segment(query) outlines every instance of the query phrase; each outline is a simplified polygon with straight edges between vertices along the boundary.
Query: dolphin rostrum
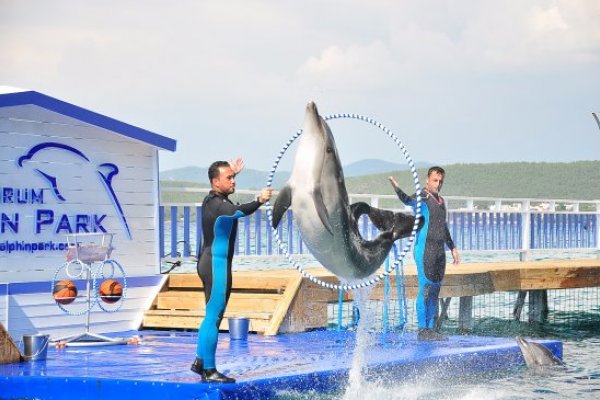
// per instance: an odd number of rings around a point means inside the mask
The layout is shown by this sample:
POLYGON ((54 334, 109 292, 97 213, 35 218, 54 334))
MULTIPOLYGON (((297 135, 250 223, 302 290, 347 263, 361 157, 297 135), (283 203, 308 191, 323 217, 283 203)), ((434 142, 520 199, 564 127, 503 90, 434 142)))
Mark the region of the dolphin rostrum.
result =
POLYGON ((327 269, 340 278, 347 280, 362 279, 371 275, 381 266, 396 240, 410 235, 415 221, 415 217, 401 213, 378 209, 361 202, 350 205, 344 180, 342 168, 333 136, 329 127, 325 121, 318 113, 315 103, 309 102, 306 108, 304 127, 296 152, 291 175, 285 186, 281 189, 274 204, 272 217, 273 227, 278 225, 285 211, 291 206, 303 240, 315 258, 327 269), (372 240, 363 240, 358 229, 358 219, 363 214, 367 214, 373 223, 381 232, 372 240))
POLYGON ((527 366, 530 367, 557 366, 561 366, 565 364, 546 347, 539 343, 526 341, 522 336, 517 336, 516 340, 527 366))

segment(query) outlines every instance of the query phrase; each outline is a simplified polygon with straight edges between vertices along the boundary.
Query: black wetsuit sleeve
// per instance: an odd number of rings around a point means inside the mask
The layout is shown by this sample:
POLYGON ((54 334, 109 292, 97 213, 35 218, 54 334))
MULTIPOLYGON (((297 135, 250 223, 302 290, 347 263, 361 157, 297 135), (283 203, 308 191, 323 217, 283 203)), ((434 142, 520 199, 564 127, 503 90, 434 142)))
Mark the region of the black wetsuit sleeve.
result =
POLYGON ((455 245, 450 234, 449 229, 447 224, 446 223, 445 228, 446 240, 445 240, 447 247, 451 250, 455 249, 455 245))
POLYGON ((408 196, 403 190, 398 187, 394 187, 396 193, 398 197, 405 205, 414 206, 415 203, 416 205, 416 195, 408 196))
POLYGON ((218 215, 233 215, 236 211, 240 211, 246 215, 249 215, 255 212, 262 204, 258 201, 252 201, 252 202, 236 205, 229 202, 221 202, 218 211, 218 215))

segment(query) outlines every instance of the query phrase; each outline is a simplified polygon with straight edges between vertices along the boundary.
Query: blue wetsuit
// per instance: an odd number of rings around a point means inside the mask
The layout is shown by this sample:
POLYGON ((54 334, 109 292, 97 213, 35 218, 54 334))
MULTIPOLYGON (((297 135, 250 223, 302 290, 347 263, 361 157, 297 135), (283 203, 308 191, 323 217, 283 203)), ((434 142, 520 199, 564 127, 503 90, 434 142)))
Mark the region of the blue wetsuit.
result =
POLYGON ((196 358, 203 360, 204 369, 215 368, 215 358, 219 328, 231 292, 232 280, 231 272, 235 241, 237 233, 237 219, 253 213, 263 204, 257 201, 239 205, 235 205, 225 196, 212 190, 205 198, 202 205, 202 228, 204 239, 201 255, 197 264, 197 270, 204 287, 206 306, 205 318, 200 326, 198 333, 196 358))
MULTIPOLYGON (((414 256, 417 268, 419 287, 416 303, 418 325, 419 329, 435 328, 438 310, 438 301, 441 284, 445 274, 446 262, 445 245, 452 251, 455 246, 450 235, 446 221, 446 208, 443 198, 437 194, 431 193, 424 189, 422 195, 421 212, 424 223, 417 234, 414 247, 414 256)), ((397 187, 396 192, 400 200, 407 205, 416 207, 416 195, 409 196, 397 187)))

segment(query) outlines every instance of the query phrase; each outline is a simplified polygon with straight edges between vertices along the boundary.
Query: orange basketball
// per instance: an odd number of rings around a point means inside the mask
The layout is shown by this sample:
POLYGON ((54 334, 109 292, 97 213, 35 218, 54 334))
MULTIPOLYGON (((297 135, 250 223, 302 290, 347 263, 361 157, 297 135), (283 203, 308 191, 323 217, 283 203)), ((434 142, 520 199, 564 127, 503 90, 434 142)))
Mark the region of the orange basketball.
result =
POLYGON ((57 302, 64 305, 69 304, 73 302, 77 296, 78 292, 76 285, 72 281, 68 280, 63 280, 55 284, 53 291, 53 296, 57 302))
POLYGON ((107 279, 100 284, 99 293, 101 300, 107 303, 114 303, 118 301, 121 297, 123 292, 123 288, 121 284, 117 281, 113 279, 107 279))

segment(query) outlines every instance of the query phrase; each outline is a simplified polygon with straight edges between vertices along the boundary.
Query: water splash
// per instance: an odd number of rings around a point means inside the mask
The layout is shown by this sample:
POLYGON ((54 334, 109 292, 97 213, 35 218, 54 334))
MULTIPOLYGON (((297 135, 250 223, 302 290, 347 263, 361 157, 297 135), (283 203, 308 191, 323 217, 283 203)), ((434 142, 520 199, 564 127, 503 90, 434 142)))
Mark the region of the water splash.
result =
POLYGON ((366 356, 369 348, 374 342, 374 333, 370 331, 375 321, 375 313, 369 312, 368 308, 368 303, 372 287, 368 287, 352 290, 354 301, 358 308, 360 317, 356 330, 354 351, 352 365, 349 372, 348 384, 342 400, 359 400, 366 399, 362 389, 367 386, 365 378, 368 372, 366 356))

